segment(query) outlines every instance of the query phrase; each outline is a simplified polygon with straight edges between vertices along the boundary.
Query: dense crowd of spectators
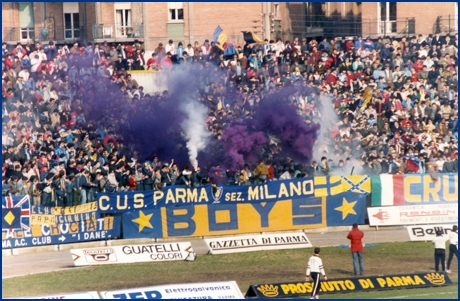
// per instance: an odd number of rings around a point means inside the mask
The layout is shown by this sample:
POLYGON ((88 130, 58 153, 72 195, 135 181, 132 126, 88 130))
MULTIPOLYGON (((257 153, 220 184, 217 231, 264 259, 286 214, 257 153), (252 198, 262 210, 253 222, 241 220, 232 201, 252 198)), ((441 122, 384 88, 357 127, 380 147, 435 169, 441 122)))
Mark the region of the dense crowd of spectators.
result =
POLYGON ((327 105, 336 113, 336 121, 326 128, 327 139, 320 147, 321 158, 314 158, 311 164, 303 165, 290 159, 277 156, 278 148, 272 145, 257 166, 242 165, 239 172, 222 174, 229 184, 245 185, 269 180, 332 174, 349 174, 354 160, 364 175, 440 172, 458 172, 458 67, 457 62, 458 36, 421 36, 369 39, 324 38, 320 41, 295 38, 292 42, 273 41, 234 47, 224 52, 212 42, 175 45, 171 39, 165 46, 160 43, 150 58, 144 56, 143 42, 117 44, 56 45, 52 42, 14 45, 2 43, 2 195, 29 195, 35 205, 54 206, 69 206, 94 201, 96 193, 126 190, 152 190, 171 185, 204 185, 214 178, 199 169, 180 168, 168 158, 153 157, 140 163, 135 148, 123 144, 122 131, 124 119, 108 112, 100 119, 94 120, 89 118, 92 107, 88 105, 103 89, 119 91, 112 108, 129 113, 137 103, 147 107, 150 101, 168 101, 168 91, 148 96, 129 74, 128 70, 167 70, 182 68, 194 72, 202 83, 194 98, 208 106, 207 128, 218 140, 229 121, 248 118, 267 95, 291 85, 297 87, 286 99, 308 123, 320 123, 327 105))

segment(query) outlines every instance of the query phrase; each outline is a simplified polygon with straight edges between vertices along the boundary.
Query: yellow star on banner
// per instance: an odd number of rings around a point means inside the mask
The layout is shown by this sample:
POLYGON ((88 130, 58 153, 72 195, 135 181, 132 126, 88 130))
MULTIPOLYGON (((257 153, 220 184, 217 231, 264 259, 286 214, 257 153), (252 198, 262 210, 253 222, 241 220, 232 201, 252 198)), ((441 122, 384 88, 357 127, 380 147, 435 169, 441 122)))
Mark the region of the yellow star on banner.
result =
POLYGON ((148 227, 153 229, 153 227, 150 222, 150 220, 153 214, 143 215, 145 214, 141 211, 140 211, 139 218, 131 220, 135 223, 139 224, 139 234, 143 229, 144 227, 148 227))
POLYGON ((343 212, 342 213, 342 220, 344 220, 347 216, 348 214, 352 214, 356 215, 356 213, 354 209, 353 208, 357 201, 351 202, 349 204, 345 198, 343 198, 342 206, 335 208, 335 210, 343 212))

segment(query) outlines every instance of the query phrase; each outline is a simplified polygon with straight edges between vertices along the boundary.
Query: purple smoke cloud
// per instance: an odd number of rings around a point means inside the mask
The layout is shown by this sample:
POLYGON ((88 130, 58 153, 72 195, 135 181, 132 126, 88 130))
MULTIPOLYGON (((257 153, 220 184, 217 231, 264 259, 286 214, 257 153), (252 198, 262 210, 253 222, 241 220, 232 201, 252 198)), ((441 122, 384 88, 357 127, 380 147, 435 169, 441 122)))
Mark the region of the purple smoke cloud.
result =
POLYGON ((320 125, 308 125, 296 111, 294 107, 283 97, 283 92, 277 93, 268 97, 255 111, 254 118, 260 128, 280 139, 280 142, 284 155, 302 163, 309 163, 312 158, 312 149, 317 137, 317 131, 320 125))
MULTIPOLYGON (((124 143, 139 151, 140 160, 151 160, 153 155, 157 155, 162 161, 168 161, 173 158, 181 166, 186 165, 190 166, 186 137, 180 125, 188 116, 183 110, 183 104, 190 100, 197 101, 197 95, 202 94, 204 77, 219 78, 219 71, 212 71, 216 74, 195 73, 190 71, 174 71, 169 75, 170 81, 170 95, 156 96, 146 100, 129 100, 120 89, 119 84, 113 83, 108 80, 94 79, 89 87, 85 87, 85 92, 80 93, 89 110, 89 119, 100 120, 103 116, 113 120, 115 130, 123 136, 124 143)), ((263 150, 268 149, 270 142, 267 135, 276 136, 282 148, 282 155, 291 157, 301 163, 309 163, 312 158, 312 148, 317 137, 318 125, 307 125, 287 98, 294 92, 295 87, 290 86, 268 95, 253 107, 252 119, 232 123, 225 127, 220 140, 212 136, 206 148, 198 153, 198 160, 203 172, 213 166, 226 166, 219 169, 224 171, 228 168, 234 171, 241 169, 245 163, 254 164, 263 156, 263 150)), ((236 94, 228 93, 225 98, 233 102, 236 98, 236 94)), ((213 179, 217 182, 222 179, 213 179)))
POLYGON ((269 139, 260 131, 250 133, 248 131, 248 127, 241 124, 235 124, 225 129, 221 139, 227 152, 227 156, 229 157, 232 171, 235 171, 243 168, 245 163, 254 164, 254 158, 253 154, 260 150, 265 145, 269 144, 269 139))
POLYGON ((211 181, 211 182, 219 184, 227 184, 228 180, 228 179, 226 175, 226 169, 222 167, 218 166, 214 166, 216 167, 212 167, 209 169, 208 176, 211 181))

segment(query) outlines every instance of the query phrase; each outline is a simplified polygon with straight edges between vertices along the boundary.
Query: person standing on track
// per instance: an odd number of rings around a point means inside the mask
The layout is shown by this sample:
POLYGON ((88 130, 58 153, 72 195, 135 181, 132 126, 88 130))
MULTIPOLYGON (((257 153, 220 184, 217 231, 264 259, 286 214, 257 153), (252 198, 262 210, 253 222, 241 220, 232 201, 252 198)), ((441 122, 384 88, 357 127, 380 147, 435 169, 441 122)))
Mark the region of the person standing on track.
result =
POLYGON ((447 268, 446 272, 449 273, 451 272, 450 267, 454 254, 458 262, 458 229, 457 225, 454 225, 451 232, 449 234, 449 243, 450 241, 449 250, 449 255, 447 263, 447 268))
POLYGON ((359 229, 357 224, 355 222, 352 229, 347 236, 347 238, 351 240, 351 244, 350 248, 352 253, 354 272, 355 275, 358 275, 358 261, 359 263, 359 267, 360 275, 364 275, 364 269, 363 258, 362 253, 364 248, 363 246, 362 239, 364 236, 364 232, 359 229))
POLYGON ((435 261, 435 271, 438 272, 439 270, 439 263, 441 263, 443 273, 445 270, 445 258, 446 260, 445 251, 445 244, 447 239, 443 236, 443 231, 439 230, 436 231, 436 236, 432 241, 433 245, 434 243, 435 251, 434 255, 435 261))
POLYGON ((319 299, 319 291, 321 290, 320 281, 320 272, 323 276, 325 281, 327 278, 324 270, 322 261, 319 255, 321 249, 318 247, 314 249, 314 255, 310 257, 309 261, 308 262, 308 266, 306 272, 306 280, 308 281, 311 275, 314 284, 313 287, 311 294, 311 298, 309 299, 319 299))

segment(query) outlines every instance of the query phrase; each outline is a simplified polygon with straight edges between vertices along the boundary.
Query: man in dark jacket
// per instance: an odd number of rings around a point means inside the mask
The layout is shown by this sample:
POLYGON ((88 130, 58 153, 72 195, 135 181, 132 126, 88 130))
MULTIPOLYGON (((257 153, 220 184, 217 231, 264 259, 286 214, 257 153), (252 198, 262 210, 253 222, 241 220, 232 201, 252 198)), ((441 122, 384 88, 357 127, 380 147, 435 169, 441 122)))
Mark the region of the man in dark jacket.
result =
POLYGON ((458 167, 457 166, 453 160, 452 160, 450 156, 446 156, 446 161, 444 163, 442 172, 447 173, 452 173, 456 172, 458 167))
POLYGON ((91 181, 90 177, 90 173, 86 168, 83 172, 83 177, 81 177, 81 196, 80 203, 82 204, 86 204, 89 200, 89 196, 90 190, 94 184, 91 181))
POLYGON ((44 51, 47 57, 47 60, 50 61, 54 59, 55 56, 56 58, 57 53, 57 49, 55 45, 54 46, 54 42, 50 41, 49 44, 50 45, 45 46, 44 51))
POLYGON ((307 167, 307 171, 309 177, 314 176, 320 175, 319 166, 318 166, 316 161, 313 161, 311 165, 307 167))
POLYGON ((161 172, 160 170, 161 178, 161 182, 163 187, 170 186, 171 184, 171 179, 169 173, 170 168, 168 163, 165 163, 162 167, 161 172))
POLYGON ((145 191, 149 191, 153 190, 153 183, 154 185, 153 178, 153 172, 152 168, 148 162, 145 162, 143 167, 142 172, 144 178, 143 182, 145 191))
POLYGON ((364 266, 363 261, 362 252, 364 248, 362 241, 362 239, 364 236, 364 232, 358 229, 358 225, 355 223, 353 226, 352 231, 350 231, 347 237, 347 238, 351 240, 351 244, 350 248, 352 253, 354 272, 355 275, 358 275, 358 261, 359 263, 360 276, 364 274, 364 266))
POLYGON ((433 65, 428 73, 428 78, 429 82, 432 86, 436 86, 436 81, 440 75, 438 69, 437 71, 434 65, 433 65))
POLYGON ((382 60, 382 63, 387 63, 391 65, 391 53, 394 52, 394 48, 389 45, 391 44, 387 43, 384 48, 380 51, 380 56, 382 60))

